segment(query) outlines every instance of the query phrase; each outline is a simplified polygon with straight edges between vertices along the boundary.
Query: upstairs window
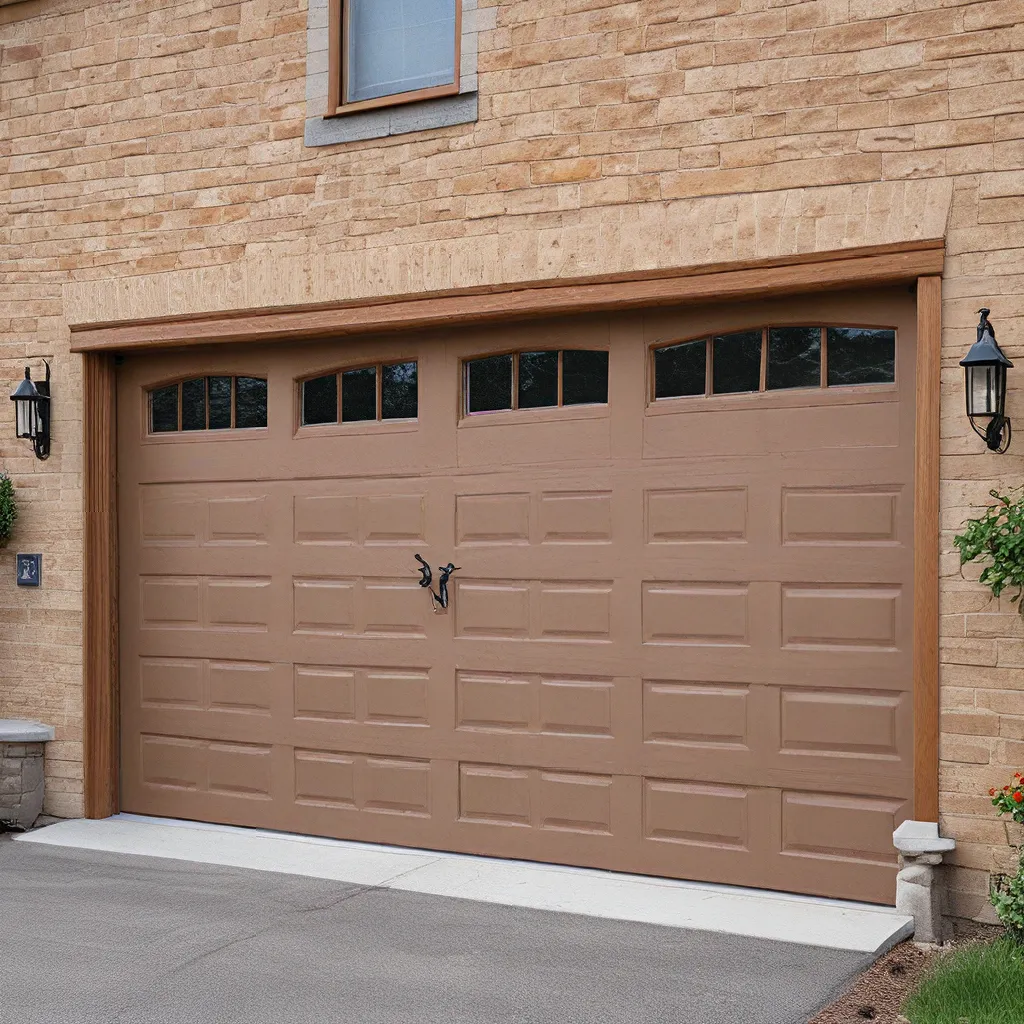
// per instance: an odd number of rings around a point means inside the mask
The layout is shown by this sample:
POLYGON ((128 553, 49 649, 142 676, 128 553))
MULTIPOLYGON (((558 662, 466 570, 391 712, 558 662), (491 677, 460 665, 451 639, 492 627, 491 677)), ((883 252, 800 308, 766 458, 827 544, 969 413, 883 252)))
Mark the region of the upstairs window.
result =
POLYGON ((894 329, 814 326, 767 327, 716 335, 653 349, 654 400, 680 397, 753 393, 768 391, 894 383, 896 334, 894 329))
POLYGON ((344 114, 374 107, 398 104, 456 94, 459 90, 461 0, 330 0, 330 113, 344 114))
POLYGON ((301 385, 301 422, 304 426, 381 420, 414 419, 418 416, 418 380, 417 363, 413 361, 391 364, 381 364, 350 369, 305 380, 301 385))
POLYGON ((221 376, 210 376, 191 379, 149 390, 149 428, 151 433, 185 432, 261 428, 267 427, 267 383, 266 378, 221 376))
POLYGON ((504 354, 468 360, 464 363, 465 414, 471 414, 507 410, 597 404, 606 404, 608 400, 608 352, 601 350, 547 350, 504 354))

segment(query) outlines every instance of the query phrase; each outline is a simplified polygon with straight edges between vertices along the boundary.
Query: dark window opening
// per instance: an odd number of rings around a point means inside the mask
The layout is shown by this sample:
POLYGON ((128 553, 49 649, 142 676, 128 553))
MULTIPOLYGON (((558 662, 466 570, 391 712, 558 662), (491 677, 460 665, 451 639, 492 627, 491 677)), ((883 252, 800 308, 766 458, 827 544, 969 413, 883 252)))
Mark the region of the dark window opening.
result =
POLYGON ((194 432, 213 430, 246 429, 267 426, 267 382, 265 378, 219 376, 193 378, 174 384, 154 389, 149 392, 149 428, 151 433, 194 432))
POLYGON ((359 367, 305 380, 300 384, 301 422, 303 426, 416 418, 418 414, 418 370, 416 361, 359 367))
POLYGON ((520 409, 531 409, 592 404, 608 404, 608 390, 609 356, 607 351, 566 349, 534 351, 483 357, 466 361, 464 367, 465 411, 469 414, 520 409))

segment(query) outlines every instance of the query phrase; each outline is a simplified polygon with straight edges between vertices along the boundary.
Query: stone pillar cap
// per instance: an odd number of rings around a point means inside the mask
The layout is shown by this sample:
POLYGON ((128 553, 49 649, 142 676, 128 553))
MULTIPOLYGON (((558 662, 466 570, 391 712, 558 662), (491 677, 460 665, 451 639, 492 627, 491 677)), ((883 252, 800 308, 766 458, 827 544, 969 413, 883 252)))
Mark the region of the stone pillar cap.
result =
POLYGON ((940 853, 952 851, 956 846, 956 840, 939 836, 937 822, 906 820, 893 833, 894 846, 900 853, 913 856, 929 853, 940 853))
POLYGON ((0 743, 31 743, 53 741, 55 734, 54 727, 35 722, 26 720, 0 719, 0 743))

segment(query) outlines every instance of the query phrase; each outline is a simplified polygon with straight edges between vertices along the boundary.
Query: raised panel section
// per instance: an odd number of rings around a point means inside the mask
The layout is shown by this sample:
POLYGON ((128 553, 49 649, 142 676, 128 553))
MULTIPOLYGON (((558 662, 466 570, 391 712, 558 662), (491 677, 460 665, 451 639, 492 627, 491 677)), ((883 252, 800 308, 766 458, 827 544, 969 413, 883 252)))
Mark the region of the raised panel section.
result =
POLYGON ((294 755, 295 803, 336 808, 357 809, 356 797, 355 756, 321 751, 295 750, 294 755))
POLYGON ((899 754, 898 715, 905 697, 902 693, 850 690, 783 689, 781 693, 781 747, 783 751, 793 753, 812 753, 867 757, 897 758, 899 754))
POLYGON ((672 780, 645 778, 643 782, 644 803, 643 814, 645 839, 715 848, 744 849, 748 846, 748 790, 741 787, 672 780))
POLYGON ((513 675, 459 671, 456 678, 457 696, 457 727, 462 730, 507 732, 589 737, 610 737, 613 732, 613 680, 576 677, 547 677, 535 674, 513 675))
POLYGON ((536 781, 538 825, 541 829, 560 831, 610 835, 612 830, 612 780, 610 776, 557 772, 540 772, 536 781))
POLYGON ((651 680, 645 680, 643 686, 643 716, 644 740, 648 743, 685 745, 689 746, 746 748, 749 690, 747 686, 710 683, 692 683, 651 680))
POLYGON ((783 792, 782 797, 782 849, 784 854, 799 854, 843 860, 865 861, 887 864, 895 863, 896 856, 892 843, 892 833, 899 823, 903 800, 868 796, 797 792, 783 792))
POLYGON ((511 768, 489 765, 461 764, 459 778, 459 814, 461 820, 513 826, 531 826, 530 774, 527 769, 511 768))
POLYGON ((204 705, 203 663, 197 660, 183 659, 143 658, 138 659, 140 706, 148 708, 203 710, 204 705))
POLYGON ((665 544, 740 542, 745 540, 747 535, 747 492, 745 487, 727 488, 661 490, 648 491, 646 495, 646 539, 648 543, 665 544))
POLYGON ((460 545, 491 545, 528 544, 530 537, 530 496, 526 493, 456 495, 456 542, 460 545))
POLYGON ((269 746, 235 743, 215 742, 209 744, 208 754, 209 791, 250 799, 269 799, 271 786, 271 750, 269 746))
POLYGON ((195 629, 200 627, 200 579, 193 577, 140 577, 140 602, 142 626, 148 629, 195 629))
POLYGON ((141 538, 144 546, 181 546, 192 547, 201 543, 202 517, 202 502, 194 498, 152 495, 143 490, 140 504, 141 538))
POLYGON ((543 583, 540 594, 540 634, 547 639, 582 640, 606 640, 610 638, 611 620, 611 584, 565 583, 543 583))
POLYGON ((429 599, 414 580, 394 580, 367 580, 362 582, 360 608, 364 621, 363 633, 370 636, 425 637, 427 616, 431 615, 429 599))
POLYGON ((430 762, 411 758, 382 757, 358 753, 297 749, 294 753, 296 803, 369 813, 427 817, 430 812, 430 762))
POLYGON ((891 543, 897 541, 897 489, 871 490, 867 489, 819 488, 798 489, 783 490, 783 541, 790 544, 865 543, 891 543))
POLYGON ((339 635, 352 634, 355 630, 355 599, 356 581, 343 579, 295 579, 293 583, 294 611, 294 632, 328 635, 339 635))
POLYGON ((212 709, 241 713, 268 715, 271 709, 273 675, 271 666, 267 664, 238 662, 210 662, 207 668, 209 676, 209 704, 212 709))
POLYGON ((295 495, 293 505, 295 543, 335 545, 355 544, 358 540, 358 513, 357 498, 350 496, 309 496, 295 495))
POLYGON ((525 638, 529 636, 530 626, 530 590, 528 584, 514 581, 489 583, 460 580, 456 582, 456 594, 455 609, 458 635, 497 638, 525 638))
POLYGON ((424 500, 422 495, 386 495, 360 498, 359 509, 362 541, 368 545, 409 544, 422 541, 424 529, 424 500))
POLYGON ((892 650, 896 648, 897 626, 897 610, 901 590, 888 586, 832 587, 828 586, 784 586, 783 591, 783 635, 785 644, 792 647, 815 648, 892 650))
POLYGON ((599 737, 611 736, 613 731, 612 706, 613 683, 609 680, 540 678, 539 683, 539 712, 538 731, 546 734, 599 737))
POLYGON ((204 788, 206 773, 205 745, 203 741, 180 737, 143 734, 138 739, 140 746, 140 776, 144 785, 168 789, 198 791, 204 788))
POLYGON ((540 540, 546 544, 608 544, 612 538, 612 497, 609 491, 590 492, 545 492, 540 495, 539 510, 540 540))
POLYGON ((743 585, 655 582, 644 582, 642 586, 643 639, 645 643, 732 646, 746 645, 748 641, 748 587, 743 585))
POLYGON ((356 670, 346 668, 297 665, 294 670, 294 717, 334 721, 350 721, 356 718, 356 670))
POLYGON ((419 725, 424 726, 428 724, 428 675, 424 672, 367 670, 365 674, 365 684, 366 722, 403 725, 419 725))
POLYGON ((208 580, 206 584, 208 628, 252 632, 264 632, 269 628, 271 581, 267 579, 243 578, 218 578, 208 580))
POLYGON ((208 502, 209 530, 209 543, 220 545, 242 545, 263 544, 267 543, 267 523, 266 496, 213 499, 208 502))

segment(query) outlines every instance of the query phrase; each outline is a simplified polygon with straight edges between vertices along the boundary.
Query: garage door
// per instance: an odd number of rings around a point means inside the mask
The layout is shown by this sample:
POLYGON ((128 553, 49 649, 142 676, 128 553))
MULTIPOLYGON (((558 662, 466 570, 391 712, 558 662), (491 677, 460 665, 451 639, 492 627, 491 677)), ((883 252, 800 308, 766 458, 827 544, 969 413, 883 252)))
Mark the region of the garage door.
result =
POLYGON ((654 311, 361 339, 204 348, 128 357, 118 372, 123 810, 134 812, 887 902, 894 897, 893 827, 911 813, 912 488, 914 308, 906 292, 888 291, 719 308, 654 311), (442 607, 439 568, 451 562, 447 607, 442 607), (417 555, 433 568, 431 587, 424 588, 417 555))

